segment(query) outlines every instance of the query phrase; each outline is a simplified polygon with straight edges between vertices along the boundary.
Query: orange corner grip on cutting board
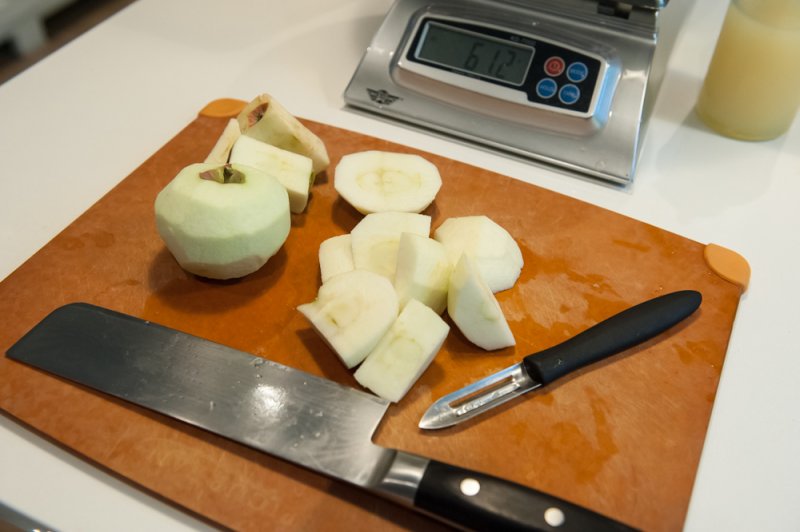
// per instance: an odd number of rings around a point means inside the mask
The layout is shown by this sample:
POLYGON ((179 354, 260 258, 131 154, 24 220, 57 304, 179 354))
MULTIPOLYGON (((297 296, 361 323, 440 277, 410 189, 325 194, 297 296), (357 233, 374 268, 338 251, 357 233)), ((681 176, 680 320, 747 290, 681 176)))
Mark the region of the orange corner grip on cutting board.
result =
POLYGON ((229 98, 223 98, 212 101, 199 111, 199 115, 214 118, 231 118, 237 116, 247 103, 241 100, 229 98))
POLYGON ((743 292, 746 291, 749 283, 751 271, 749 264, 746 259, 739 254, 727 248, 712 243, 707 245, 704 250, 704 257, 709 267, 718 275, 724 279, 737 285, 741 288, 743 292))

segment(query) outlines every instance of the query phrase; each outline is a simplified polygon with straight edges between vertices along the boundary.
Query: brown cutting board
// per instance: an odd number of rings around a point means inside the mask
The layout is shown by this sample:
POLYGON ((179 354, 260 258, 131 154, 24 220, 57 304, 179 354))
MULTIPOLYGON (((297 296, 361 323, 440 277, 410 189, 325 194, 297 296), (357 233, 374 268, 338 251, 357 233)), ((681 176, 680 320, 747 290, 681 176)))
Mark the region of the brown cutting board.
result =
MULTIPOLYGON (((510 231, 522 249, 525 265, 516 287, 497 295, 518 343, 515 347, 487 353, 471 345, 454 327, 437 358, 401 403, 391 406, 374 439, 378 443, 497 475, 540 489, 646 530, 680 530, 683 524, 736 309, 747 278, 724 265, 712 270, 705 255, 731 256, 725 249, 710 247, 612 212, 531 185, 436 155, 423 154, 440 168, 444 186, 429 210, 435 229, 446 217, 486 214, 510 231), (456 428, 425 433, 416 427, 423 411, 438 397, 567 338, 633 304, 678 289, 698 289, 704 297, 700 311, 672 331, 456 428)), ((157 193, 185 165, 203 160, 241 101, 214 102, 180 133, 0 284, 0 348, 3 352, 56 306, 75 301, 94 303, 191 333, 356 387, 357 383, 294 307, 314 299, 319 283, 317 249, 323 239, 350 231, 362 217, 334 193, 332 170, 343 154, 370 149, 419 153, 414 149, 322 124, 306 122, 327 144, 333 165, 317 180, 307 212, 292 216, 292 230, 282 250, 259 271, 235 282, 211 282, 181 271, 156 233, 152 206, 157 193)), ((437 529, 439 523, 354 488, 131 405, 114 400, 0 357, 0 407, 23 423, 91 461, 184 508, 214 522, 234 529, 355 530, 437 529)))

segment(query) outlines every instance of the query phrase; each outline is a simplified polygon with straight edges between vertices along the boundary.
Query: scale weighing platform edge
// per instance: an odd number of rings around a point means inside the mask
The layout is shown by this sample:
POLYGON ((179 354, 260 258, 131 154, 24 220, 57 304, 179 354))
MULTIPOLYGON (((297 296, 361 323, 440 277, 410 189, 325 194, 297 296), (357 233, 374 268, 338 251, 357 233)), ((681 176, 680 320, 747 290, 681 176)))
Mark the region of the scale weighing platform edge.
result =
POLYGON ((569 171, 621 185, 633 182, 642 135, 656 96, 668 55, 668 45, 656 46, 659 36, 659 14, 669 0, 441 0, 396 0, 365 53, 343 96, 348 107, 504 153, 560 167, 569 171))

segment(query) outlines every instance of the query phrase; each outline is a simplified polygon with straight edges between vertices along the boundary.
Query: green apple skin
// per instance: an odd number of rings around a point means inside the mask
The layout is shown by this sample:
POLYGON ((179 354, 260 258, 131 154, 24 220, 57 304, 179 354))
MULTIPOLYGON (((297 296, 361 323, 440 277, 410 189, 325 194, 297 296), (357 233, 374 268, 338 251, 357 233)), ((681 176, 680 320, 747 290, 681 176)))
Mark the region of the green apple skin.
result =
POLYGON ((258 270, 279 250, 288 236, 291 224, 288 195, 284 187, 273 177, 257 169, 241 165, 230 165, 233 170, 245 175, 244 183, 222 183, 201 177, 203 173, 221 167, 214 163, 197 163, 185 167, 158 195, 155 202, 155 210, 157 230, 172 254, 183 269, 199 276, 222 280, 242 277, 258 270))

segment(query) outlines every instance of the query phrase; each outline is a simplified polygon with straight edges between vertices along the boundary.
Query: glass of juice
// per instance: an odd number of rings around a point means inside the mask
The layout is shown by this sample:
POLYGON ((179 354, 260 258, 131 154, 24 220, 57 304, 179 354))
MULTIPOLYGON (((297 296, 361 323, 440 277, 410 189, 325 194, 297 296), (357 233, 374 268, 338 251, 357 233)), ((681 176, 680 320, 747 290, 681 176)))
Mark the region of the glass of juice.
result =
POLYGON ((770 140, 788 131, 800 105, 800 0, 731 0, 696 108, 697 113, 706 124, 723 135, 744 140, 770 140))

